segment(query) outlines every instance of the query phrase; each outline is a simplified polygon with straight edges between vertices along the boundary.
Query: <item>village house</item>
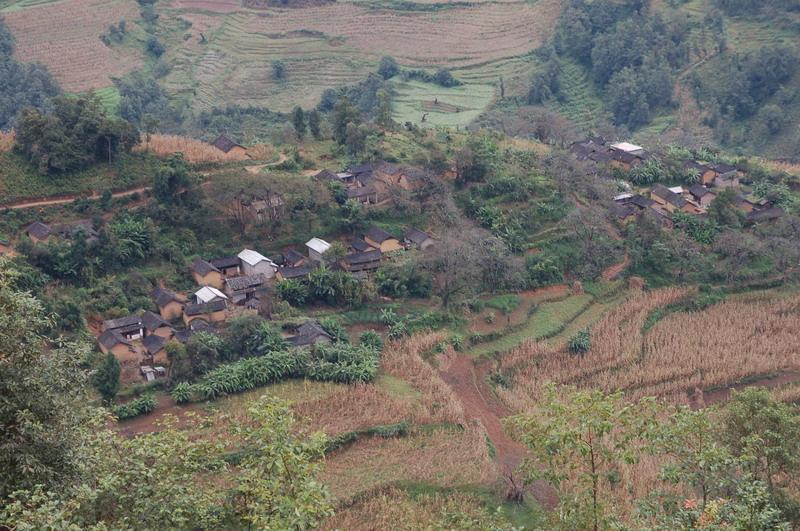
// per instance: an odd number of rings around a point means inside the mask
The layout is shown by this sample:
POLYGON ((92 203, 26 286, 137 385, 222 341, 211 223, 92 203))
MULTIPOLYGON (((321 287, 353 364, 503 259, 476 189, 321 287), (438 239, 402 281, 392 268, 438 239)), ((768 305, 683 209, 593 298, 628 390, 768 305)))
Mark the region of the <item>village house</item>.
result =
POLYGON ((349 186, 355 183, 355 176, 351 173, 347 171, 343 172, 335 173, 332 170, 324 169, 315 175, 316 179, 324 181, 332 181, 341 183, 346 186, 349 186))
POLYGON ((614 197, 615 204, 630 205, 641 211, 650 207, 653 205, 654 201, 640 194, 624 193, 625 194, 620 194, 614 197))
POLYGON ((46 242, 52 233, 52 229, 47 225, 39 221, 35 221, 26 227, 25 233, 31 240, 34 243, 46 242))
POLYGON ((425 250, 435 245, 435 240, 428 234, 418 229, 411 227, 407 227, 404 233, 404 243, 409 247, 415 247, 420 250, 425 250))
POLYGON ((623 203, 615 202, 610 206, 610 211, 614 219, 621 224, 626 224, 636 219, 639 212, 639 209, 631 203, 623 203))
POLYGON ((191 325, 193 321, 200 319, 209 323, 223 322, 226 318, 225 314, 227 307, 227 299, 216 299, 208 303, 187 304, 184 309, 183 320, 186 325, 191 325))
POLYGON ((370 245, 362 239, 357 237, 351 239, 349 243, 350 249, 354 252, 364 252, 374 250, 376 249, 370 245))
POLYGON ((114 331, 118 333, 126 340, 131 341, 140 339, 144 337, 145 331, 141 316, 135 314, 124 317, 104 321, 104 331, 114 331))
POLYGON ((249 300, 256 296, 257 292, 265 288, 266 279, 263 274, 255 274, 257 275, 242 276, 230 278, 225 280, 225 292, 233 303, 239 305, 243 305, 249 300))
POLYGON ((152 336, 157 336, 168 339, 173 335, 174 331, 171 325, 161 317, 161 316, 150 311, 144 311, 141 317, 141 321, 144 328, 145 338, 152 336))
POLYGON ((699 183, 702 185, 711 185, 717 176, 717 172, 709 165, 691 160, 684 161, 684 170, 687 174, 693 171, 699 175, 699 183))
POLYGON ((170 364, 169 363, 165 347, 169 339, 158 335, 150 335, 143 340, 142 344, 144 348, 145 354, 149 359, 145 361, 151 365, 158 365, 162 366, 170 364))
POLYGON ((740 186, 739 173, 736 167, 728 164, 720 163, 712 166, 716 174, 713 184, 714 187, 721 188, 738 187, 740 186))
POLYGON ((204 286, 194 293, 194 301, 198 304, 203 304, 218 300, 227 300, 228 297, 222 292, 213 286, 204 286))
POLYGON ((283 255, 283 265, 289 267, 297 267, 302 265, 305 263, 306 257, 299 252, 293 249, 288 249, 283 255))
POLYGON ((242 267, 242 273, 247 276, 251 276, 261 274, 267 279, 273 278, 278 267, 272 261, 255 251, 249 249, 245 249, 238 254, 242 267))
POLYGON ((185 302, 185 298, 163 288, 157 287, 152 291, 150 295, 158 308, 160 316, 164 319, 170 321, 178 318, 182 315, 185 302))
POLYGON ((347 255, 341 260, 340 264, 343 269, 350 273, 369 272, 377 270, 381 266, 382 253, 378 249, 364 252, 355 253, 347 255))
POLYGON ((785 213, 783 209, 777 206, 770 205, 768 206, 748 213, 745 220, 751 223, 762 223, 776 220, 782 217, 785 213))
POLYGON ((192 263, 190 269, 193 277, 196 283, 201 286, 211 286, 221 290, 224 285, 222 272, 210 263, 200 258, 196 258, 192 263))
POLYGON ((257 222, 262 223, 272 220, 278 220, 283 217, 286 203, 282 195, 275 193, 270 193, 265 196, 259 196, 244 203, 246 207, 257 222))
POLYGON ((688 193, 696 204, 703 209, 707 209, 711 202, 715 199, 716 195, 703 185, 699 184, 694 184, 688 188, 688 193))
POLYGON ((111 353, 119 359, 130 359, 136 356, 136 352, 131 341, 125 338, 121 333, 116 330, 110 329, 106 329, 98 338, 98 344, 101 351, 105 354, 111 353))
POLYGON ((387 232, 377 227, 373 227, 364 235, 364 239, 368 244, 376 249, 378 249, 383 253, 387 253, 403 249, 403 247, 400 243, 399 240, 387 232))
POLYGON ((52 227, 52 233, 64 239, 75 239, 78 235, 82 235, 87 242, 96 242, 100 236, 95 229, 92 221, 88 219, 84 219, 69 223, 64 223, 56 225, 52 227))
POLYGON ((746 214, 750 214, 755 208, 754 203, 746 198, 746 197, 741 195, 737 195, 733 201, 735 207, 740 211, 746 214))
POLYGON ((227 256, 209 260, 208 263, 218 270, 224 278, 237 276, 241 274, 241 264, 239 258, 236 256, 227 256))
POLYGON ((649 154, 640 146, 626 142, 618 142, 610 145, 608 149, 611 158, 610 165, 629 171, 634 166, 649 158, 649 154))
POLYGON ((377 204, 381 201, 377 187, 371 183, 364 186, 347 188, 347 199, 354 199, 365 205, 373 205, 377 204))
POLYGON ((279 268, 277 272, 276 277, 279 281, 295 279, 302 279, 307 278, 312 268, 305 266, 298 266, 296 267, 283 267, 279 268))
POLYGON ((327 241, 314 237, 305 244, 308 250, 308 255, 310 260, 320 263, 324 261, 324 254, 330 249, 331 245, 327 241))
POLYGON ((222 133, 211 145, 226 154, 237 155, 247 155, 247 149, 243 146, 235 142, 222 133))
POLYGON ((677 211, 689 213, 695 213, 695 208, 680 195, 661 184, 657 184, 651 191, 651 199, 670 213, 677 211))
POLYGON ((311 321, 307 321, 298 328, 295 335, 287 338, 288 343, 294 347, 302 347, 314 345, 320 343, 330 343, 333 339, 317 322, 311 321))

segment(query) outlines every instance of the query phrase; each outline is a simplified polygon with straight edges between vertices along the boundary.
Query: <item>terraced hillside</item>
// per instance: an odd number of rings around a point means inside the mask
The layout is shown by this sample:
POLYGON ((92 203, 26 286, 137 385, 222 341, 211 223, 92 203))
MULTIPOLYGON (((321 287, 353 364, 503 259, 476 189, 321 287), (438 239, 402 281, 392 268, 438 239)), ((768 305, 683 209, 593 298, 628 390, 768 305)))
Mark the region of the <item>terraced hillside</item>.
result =
MULTIPOLYGON (((486 107, 501 76, 510 91, 514 86, 524 90, 530 70, 530 54, 548 37, 560 10, 560 0, 514 0, 455 3, 438 0, 407 2, 342 1, 321 6, 292 9, 247 9, 240 0, 159 0, 155 5, 159 17, 155 31, 167 50, 163 58, 173 69, 162 81, 172 94, 188 99, 197 110, 226 104, 261 105, 284 111, 295 105, 312 106, 325 89, 355 82, 374 70, 381 56, 393 55, 402 66, 431 69, 445 67, 476 89, 478 107, 467 105, 476 112, 459 116, 456 122, 466 122, 486 107), (283 60, 287 73, 284 80, 273 79, 272 62, 283 60)), ((0 3, 0 11, 17 39, 20 60, 38 61, 48 66, 66 91, 75 92, 110 88, 113 78, 148 64, 138 5, 135 0, 10 0, 0 3), (105 45, 99 38, 112 25, 124 19, 131 34, 123 44, 105 45)), ((411 101, 420 94, 416 86, 411 101)))

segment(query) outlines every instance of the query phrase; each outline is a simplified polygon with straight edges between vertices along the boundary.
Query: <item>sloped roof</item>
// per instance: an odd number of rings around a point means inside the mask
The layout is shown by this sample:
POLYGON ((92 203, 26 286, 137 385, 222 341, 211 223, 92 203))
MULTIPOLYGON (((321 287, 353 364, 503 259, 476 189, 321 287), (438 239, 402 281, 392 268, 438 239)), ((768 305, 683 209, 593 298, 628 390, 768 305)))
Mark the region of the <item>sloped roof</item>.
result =
POLYGON ((296 347, 311 345, 320 339, 332 340, 332 337, 316 322, 312 321, 308 321, 297 329, 296 335, 288 338, 288 342, 292 345, 296 347))
POLYGON ((228 256, 208 260, 209 263, 216 268, 220 268, 224 269, 227 268, 236 267, 240 265, 239 258, 236 256, 228 256))
POLYGON ((697 184, 693 184, 688 190, 691 195, 696 198, 699 199, 709 194, 712 194, 712 192, 704 186, 697 184))
POLYGON ((612 149, 622 151, 627 153, 638 154, 643 151, 642 147, 631 143, 625 142, 617 142, 619 143, 614 143, 609 146, 612 149))
POLYGON ((220 273, 219 269, 214 266, 210 263, 200 258, 196 258, 191 265, 191 270, 201 276, 205 276, 210 273, 215 272, 220 273))
POLYGON ((299 252, 293 249, 290 249, 283 253, 285 262, 288 263, 294 264, 301 261, 305 259, 305 256, 299 252))
POLYGON ((142 325, 142 321, 140 316, 134 314, 116 319, 112 319, 104 321, 104 326, 105 330, 117 330, 137 326, 137 327, 142 325))
POLYGON ((157 335, 150 335, 145 337, 142 343, 145 349, 152 355, 157 353, 164 348, 167 342, 167 339, 157 335))
POLYGON ((211 145, 227 154, 229 152, 235 147, 244 147, 236 143, 228 137, 222 133, 211 145))
POLYGON ((359 252, 364 252, 375 249, 367 243, 367 242, 360 238, 353 238, 350 242, 350 247, 359 252))
POLYGON ((331 246, 331 244, 319 238, 314 237, 308 241, 305 245, 312 250, 320 254, 325 253, 331 246))
POLYGON ((638 212, 636 208, 631 204, 627 204, 613 203, 610 208, 612 214, 619 219, 623 220, 629 217, 634 215, 638 212))
POLYGON ((257 275, 242 276, 225 279, 226 287, 234 291, 238 291, 262 285, 264 284, 266 280, 263 274, 255 274, 257 275))
POLYGON ((420 230, 413 227, 408 227, 405 231, 404 238, 409 241, 418 245, 423 243, 432 237, 425 232, 420 230))
POLYGON ((110 349, 119 344, 123 344, 130 347, 132 345, 130 341, 126 340, 117 330, 108 330, 104 331, 98 338, 98 342, 107 349, 110 349))
POLYGON ((302 278, 308 276, 311 270, 310 267, 301 266, 299 267, 284 267, 280 268, 280 273, 283 278, 286 279, 302 278))
POLYGON ((159 308, 163 308, 164 307, 171 302, 186 302, 176 294, 170 291, 160 287, 156 287, 150 294, 151 297, 159 308))
POLYGON ((396 239, 396 238, 384 230, 377 227, 372 227, 366 232, 365 236, 371 240, 378 243, 382 243, 390 239, 396 239))
POLYGON ((253 266, 263 261, 266 261, 272 264, 272 261, 266 257, 262 255, 256 251, 248 249, 244 249, 238 254, 238 258, 243 262, 249 265, 253 266))
POLYGON ((24 231, 30 236, 32 236, 38 239, 43 239, 49 236, 52 232, 51 228, 47 225, 39 221, 35 221, 28 226, 24 231))
POLYGON ((380 261, 382 257, 381 251, 377 250, 371 250, 371 251, 349 254, 344 257, 344 261, 349 264, 360 264, 372 262, 376 261, 380 261))
POLYGON ((328 169, 323 169, 314 176, 314 177, 318 179, 331 180, 339 180, 336 173, 328 169))
POLYGON ((189 316, 201 315, 224 310, 227 306, 226 299, 216 299, 216 300, 203 304, 204 303, 196 304, 190 304, 185 307, 184 313, 189 316))
POLYGON ((158 315, 150 311, 144 311, 141 317, 141 321, 144 327, 149 331, 153 331, 161 327, 165 326, 169 327, 171 325, 158 315))
POLYGON ((194 297, 201 303, 206 303, 211 301, 215 299, 227 299, 228 297, 223 293, 219 290, 211 286, 204 286, 194 293, 194 297))
POLYGON ((635 194, 630 198, 629 203, 633 204, 642 209, 646 208, 653 204, 653 200, 640 194, 635 194))

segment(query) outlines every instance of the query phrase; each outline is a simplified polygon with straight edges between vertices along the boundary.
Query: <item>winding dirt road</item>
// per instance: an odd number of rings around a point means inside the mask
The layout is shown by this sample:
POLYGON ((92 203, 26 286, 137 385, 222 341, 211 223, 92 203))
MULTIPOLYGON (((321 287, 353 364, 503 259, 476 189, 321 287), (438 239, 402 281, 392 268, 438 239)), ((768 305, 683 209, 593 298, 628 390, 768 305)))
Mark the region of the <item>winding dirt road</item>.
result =
MULTIPOLYGON (((95 200, 100 199, 101 195, 96 191, 92 191, 91 195, 74 194, 47 199, 31 200, 21 201, 4 205, 0 205, 0 208, 17 209, 24 209, 70 203, 78 199, 83 198, 95 200)), ((117 198, 129 196, 136 194, 142 194, 150 189, 150 187, 139 187, 114 193, 112 193, 112 198, 117 198)))

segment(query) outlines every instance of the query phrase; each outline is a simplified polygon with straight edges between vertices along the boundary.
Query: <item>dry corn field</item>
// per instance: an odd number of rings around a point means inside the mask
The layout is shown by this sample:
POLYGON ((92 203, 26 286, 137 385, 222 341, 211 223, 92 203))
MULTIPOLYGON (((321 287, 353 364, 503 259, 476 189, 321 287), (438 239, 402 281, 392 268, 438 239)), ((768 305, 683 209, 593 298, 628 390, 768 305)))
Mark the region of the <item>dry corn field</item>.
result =
POLYGON ((13 130, 8 132, 0 131, 0 153, 5 153, 11 151, 14 145, 15 139, 15 134, 13 130))
POLYGON ((297 419, 306 419, 305 425, 312 431, 322 431, 331 436, 379 425, 399 423, 410 417, 410 407, 407 402, 391 397, 373 385, 360 384, 351 386, 344 391, 325 398, 300 404, 292 408, 297 419))
POLYGON ((451 389, 440 377, 436 370, 420 357, 421 353, 431 350, 436 345, 446 339, 448 335, 441 333, 433 333, 414 336, 403 341, 394 341, 387 343, 382 358, 382 370, 388 374, 404 380, 421 392, 422 397, 412 405, 411 420, 418 424, 441 423, 463 423, 465 419, 464 412, 461 404, 451 389))
POLYGON ((478 423, 470 423, 462 430, 458 428, 449 428, 438 429, 430 433, 415 431, 407 437, 386 439, 378 437, 365 438, 328 456, 321 479, 329 488, 335 499, 342 503, 366 491, 398 481, 423 482, 439 486, 483 484, 493 481, 496 477, 495 466, 488 452, 485 429, 478 423))
POLYGON ((338 508, 335 515, 325 523, 324 530, 361 530, 390 529, 398 531, 413 531, 421 529, 434 529, 435 523, 448 513, 463 512, 475 518, 481 513, 482 506, 481 499, 461 493, 436 493, 412 497, 404 491, 393 487, 379 489, 365 496, 349 506, 338 508))
POLYGON ((513 409, 520 411, 533 407, 547 381, 575 385, 581 388, 600 388, 608 391, 621 389, 632 398, 654 395, 685 403, 699 391, 730 385, 749 377, 800 370, 800 296, 765 299, 761 297, 753 301, 733 300, 720 303, 700 312, 674 313, 662 319, 642 337, 641 328, 651 311, 682 298, 687 291, 670 288, 634 295, 624 304, 611 312, 592 328, 592 349, 584 356, 574 356, 564 350, 555 350, 542 344, 528 343, 515 350, 501 361, 501 370, 512 377, 511 389, 499 389, 498 394, 513 409))
POLYGON ((16 39, 16 57, 25 62, 39 62, 47 66, 64 90, 71 92, 87 91, 112 85, 111 77, 120 77, 142 65, 142 52, 125 49, 107 47, 100 39, 101 34, 105 33, 110 25, 126 19, 131 32, 134 21, 139 19, 138 3, 134 0, 61 0, 4 14, 5 21, 16 39))
POLYGON ((205 142, 187 137, 172 135, 151 134, 149 140, 144 137, 142 142, 136 149, 142 151, 149 151, 155 155, 164 158, 178 152, 182 152, 188 161, 194 163, 219 163, 249 159, 246 155, 241 153, 237 154, 232 152, 227 154, 205 142))

